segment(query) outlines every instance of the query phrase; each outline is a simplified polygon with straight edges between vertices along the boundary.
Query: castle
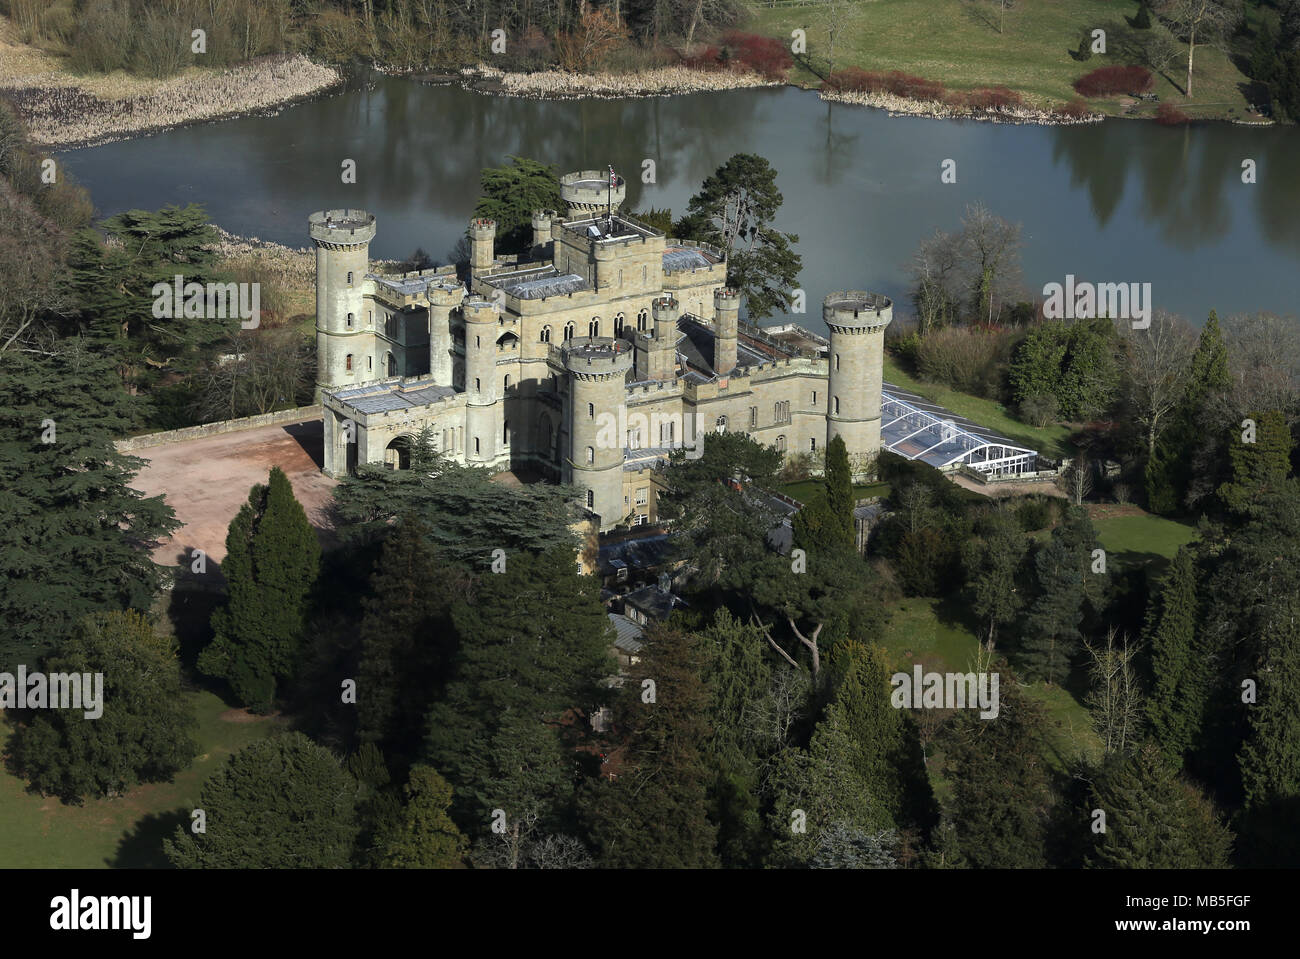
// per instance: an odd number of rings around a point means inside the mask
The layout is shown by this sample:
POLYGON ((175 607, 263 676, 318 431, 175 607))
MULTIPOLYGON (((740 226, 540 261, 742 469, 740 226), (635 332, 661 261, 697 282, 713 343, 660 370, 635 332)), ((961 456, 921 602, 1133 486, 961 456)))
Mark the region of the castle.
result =
POLYGON ((726 254, 706 244, 678 240, 618 212, 626 190, 622 179, 600 171, 581 171, 560 179, 567 215, 538 210, 532 216, 533 248, 530 260, 496 255, 494 221, 471 221, 469 279, 462 283, 451 266, 391 276, 372 272, 367 247, 376 234, 376 217, 360 209, 312 213, 308 224, 316 252, 318 385, 324 416, 324 472, 335 477, 368 462, 406 468, 413 437, 427 427, 439 451, 455 461, 576 485, 602 531, 656 520, 656 466, 675 448, 696 446, 696 435, 737 429, 789 455, 803 450, 817 457, 834 436, 843 437, 856 473, 866 473, 881 444, 883 336, 893 314, 889 298, 864 292, 834 292, 823 300, 830 341, 799 331, 805 346, 739 322, 739 296, 726 287, 726 254))

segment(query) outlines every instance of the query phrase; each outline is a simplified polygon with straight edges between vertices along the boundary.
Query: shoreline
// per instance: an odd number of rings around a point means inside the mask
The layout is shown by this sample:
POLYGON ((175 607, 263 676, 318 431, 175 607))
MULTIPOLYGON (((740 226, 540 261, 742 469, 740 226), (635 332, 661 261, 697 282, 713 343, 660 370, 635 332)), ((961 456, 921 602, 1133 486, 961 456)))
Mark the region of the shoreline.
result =
POLYGON ((678 65, 653 68, 625 74, 611 73, 575 73, 559 70, 548 70, 529 73, 504 71, 481 63, 475 66, 462 68, 457 76, 445 78, 472 92, 489 95, 542 100, 615 99, 663 97, 740 89, 786 86, 787 82, 769 80, 749 71, 701 71, 678 65))
POLYGON ((1080 117, 1034 108, 956 108, 943 102, 915 100, 886 93, 846 92, 830 91, 822 87, 817 91, 819 99, 825 102, 867 107, 884 110, 890 117, 903 116, 951 120, 969 120, 1020 125, 1063 126, 1099 123, 1108 118, 1106 114, 1090 112, 1080 117))
POLYGON ((95 95, 93 83, 81 83, 77 77, 54 71, 0 79, 0 94, 8 95, 28 127, 33 145, 58 150, 80 149, 158 133, 197 123, 255 115, 272 116, 285 106, 317 97, 344 83, 344 72, 334 67, 317 64, 300 54, 267 56, 216 72, 186 72, 159 83, 150 90, 111 99, 95 95))

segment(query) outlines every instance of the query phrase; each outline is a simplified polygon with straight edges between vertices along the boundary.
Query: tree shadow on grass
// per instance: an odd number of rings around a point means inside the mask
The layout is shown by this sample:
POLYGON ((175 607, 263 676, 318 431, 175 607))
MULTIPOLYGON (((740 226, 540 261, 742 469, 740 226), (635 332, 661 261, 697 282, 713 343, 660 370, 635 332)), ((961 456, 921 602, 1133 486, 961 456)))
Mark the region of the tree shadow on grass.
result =
POLYGON ((135 823, 119 840, 115 854, 104 861, 110 868, 173 868, 163 852, 163 839, 172 837, 178 826, 185 827, 190 823, 190 810, 179 808, 174 810, 147 815, 135 823))

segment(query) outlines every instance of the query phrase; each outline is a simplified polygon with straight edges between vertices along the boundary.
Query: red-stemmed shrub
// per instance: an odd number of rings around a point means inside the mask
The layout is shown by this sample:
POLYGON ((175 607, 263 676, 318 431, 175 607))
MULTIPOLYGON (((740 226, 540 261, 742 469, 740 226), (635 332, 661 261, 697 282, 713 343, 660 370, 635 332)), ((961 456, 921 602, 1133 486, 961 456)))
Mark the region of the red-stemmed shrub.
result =
POLYGON ((1171 126, 1185 124, 1190 122, 1190 116, 1173 104, 1168 102, 1163 102, 1158 105, 1156 112, 1156 122, 1162 125, 1167 125, 1171 126))
POLYGON ((1068 103, 1062 106, 1057 112, 1062 116, 1075 119, 1082 119, 1090 115, 1091 111, 1085 101, 1080 97, 1076 97, 1068 103))
POLYGON ((1143 67, 1131 65, 1127 66, 1113 65, 1096 69, 1075 81, 1073 85, 1076 92, 1085 97, 1095 97, 1126 94, 1135 95, 1149 92, 1154 84, 1154 78, 1150 71, 1143 67))
POLYGON ((1005 87, 996 87, 971 91, 967 94, 966 103, 971 108, 981 110, 1002 110, 1023 107, 1025 102, 1020 94, 1005 87))
POLYGON ((720 39, 730 59, 740 63, 769 79, 781 79, 793 65, 793 58, 785 43, 777 38, 768 37, 737 31, 729 31, 720 39))
POLYGON ((919 100, 942 100, 946 96, 942 83, 896 71, 869 71, 858 68, 848 68, 833 73, 828 81, 828 86, 840 92, 887 93, 896 96, 919 100))

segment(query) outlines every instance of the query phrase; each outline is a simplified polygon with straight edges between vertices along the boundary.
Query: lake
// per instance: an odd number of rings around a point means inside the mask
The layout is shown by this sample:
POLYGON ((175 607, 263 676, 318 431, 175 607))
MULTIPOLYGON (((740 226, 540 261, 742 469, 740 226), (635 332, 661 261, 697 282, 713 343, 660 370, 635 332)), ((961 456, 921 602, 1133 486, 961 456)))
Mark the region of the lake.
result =
POLYGON ((1070 274, 1091 282, 1151 282, 1153 305, 1182 314, 1198 325, 1212 307, 1222 315, 1263 310, 1295 315, 1300 292, 1300 128, 1210 124, 1181 129, 1116 119, 1097 124, 1051 127, 889 116, 880 110, 821 102, 813 92, 784 87, 641 99, 544 101, 504 98, 399 78, 373 77, 336 95, 286 108, 276 116, 239 118, 61 154, 68 168, 90 190, 103 216, 138 207, 199 202, 229 232, 307 247, 307 215, 326 207, 364 207, 379 218, 372 258, 403 258, 419 247, 443 259, 463 232, 479 192, 479 171, 514 154, 550 162, 561 172, 612 165, 629 180, 626 210, 669 208, 679 217, 704 178, 735 152, 757 153, 772 162, 784 200, 777 227, 798 234, 809 314, 790 318, 821 331, 820 298, 832 289, 861 288, 888 294, 904 307, 910 283, 906 270, 919 240, 937 229, 956 230, 965 205, 981 200, 996 214, 1024 225, 1024 285, 1033 294, 1070 274), (345 158, 357 162, 357 183, 344 185, 339 175, 345 158), (1255 160, 1257 183, 1242 183, 1242 162, 1255 160), (956 161, 956 183, 941 183, 941 165, 956 161), (655 183, 640 182, 646 159, 655 161, 655 183))

